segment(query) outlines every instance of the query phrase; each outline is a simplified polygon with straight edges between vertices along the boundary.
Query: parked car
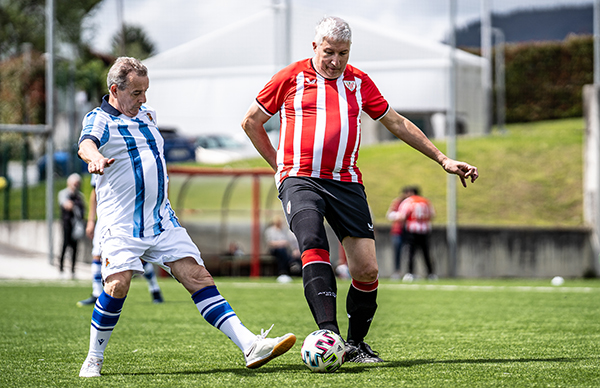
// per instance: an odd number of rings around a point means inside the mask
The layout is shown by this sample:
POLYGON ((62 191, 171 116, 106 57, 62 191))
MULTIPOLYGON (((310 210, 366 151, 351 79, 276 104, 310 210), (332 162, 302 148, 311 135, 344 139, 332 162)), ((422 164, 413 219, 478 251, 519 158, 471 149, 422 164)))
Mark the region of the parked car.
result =
POLYGON ((173 128, 159 128, 164 140, 164 156, 167 163, 193 161, 197 158, 195 154, 196 148, 194 139, 188 138, 181 135, 173 128))
POLYGON ((237 140, 231 136, 219 134, 200 135, 196 140, 196 161, 201 163, 210 164, 222 164, 234 161, 258 156, 258 154, 249 142, 245 143, 237 140))

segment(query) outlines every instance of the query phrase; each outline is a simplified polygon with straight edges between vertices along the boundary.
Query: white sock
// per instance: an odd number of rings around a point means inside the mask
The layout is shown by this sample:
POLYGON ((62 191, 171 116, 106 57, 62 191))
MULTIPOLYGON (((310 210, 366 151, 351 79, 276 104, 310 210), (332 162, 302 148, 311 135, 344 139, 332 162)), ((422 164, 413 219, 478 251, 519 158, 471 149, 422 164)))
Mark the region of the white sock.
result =
POLYGON ((144 276, 146 279, 148 283, 148 288, 150 293, 152 293, 156 291, 160 291, 160 287, 158 284, 156 275, 153 264, 145 261, 144 266, 144 276))

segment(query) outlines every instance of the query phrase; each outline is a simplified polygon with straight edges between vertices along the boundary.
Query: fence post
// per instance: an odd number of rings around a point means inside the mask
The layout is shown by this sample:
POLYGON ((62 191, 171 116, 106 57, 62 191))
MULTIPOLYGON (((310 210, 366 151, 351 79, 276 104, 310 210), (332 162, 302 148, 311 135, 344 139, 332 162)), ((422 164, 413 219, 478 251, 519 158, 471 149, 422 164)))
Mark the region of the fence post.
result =
POLYGON ((252 251, 250 277, 260 277, 260 233, 261 235, 260 226, 260 179, 259 175, 252 175, 252 251))
POLYGON ((21 220, 28 220, 28 184, 27 180, 28 176, 27 171, 27 165, 29 149, 26 134, 24 134, 23 137, 22 160, 22 182, 23 180, 21 191, 21 220))
POLYGON ((4 144, 0 151, 0 166, 1 170, 0 175, 6 177, 6 186, 4 189, 3 220, 9 220, 10 214, 9 215, 10 205, 10 201, 11 181, 8 175, 8 170, 9 156, 10 148, 8 144, 4 144))

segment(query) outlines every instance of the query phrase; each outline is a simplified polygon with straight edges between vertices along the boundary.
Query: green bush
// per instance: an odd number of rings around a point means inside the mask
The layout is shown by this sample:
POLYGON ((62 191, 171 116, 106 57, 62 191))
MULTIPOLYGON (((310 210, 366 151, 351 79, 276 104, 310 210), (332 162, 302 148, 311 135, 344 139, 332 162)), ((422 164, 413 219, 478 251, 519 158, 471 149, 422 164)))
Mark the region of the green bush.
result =
POLYGON ((506 122, 524 122, 575 117, 581 117, 583 113, 582 89, 585 84, 593 83, 593 36, 568 36, 564 41, 556 41, 510 44, 506 45, 505 54, 506 94, 506 122))

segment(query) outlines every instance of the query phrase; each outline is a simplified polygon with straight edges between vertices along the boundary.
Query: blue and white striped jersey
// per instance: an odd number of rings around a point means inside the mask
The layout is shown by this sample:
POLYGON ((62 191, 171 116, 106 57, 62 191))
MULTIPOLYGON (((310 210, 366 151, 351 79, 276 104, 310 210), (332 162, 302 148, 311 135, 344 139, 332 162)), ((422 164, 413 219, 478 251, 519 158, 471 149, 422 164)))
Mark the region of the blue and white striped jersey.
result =
POLYGON ((93 110, 86 115, 83 121, 83 128, 79 142, 88 139, 93 140, 102 154, 107 158, 114 158, 115 162, 104 170, 104 175, 99 175, 96 182, 97 208, 98 217, 104 226, 103 235, 108 228, 112 236, 124 236, 143 237, 156 236, 166 229, 181 226, 167 198, 168 188, 168 177, 163 148, 163 139, 157 127, 155 110, 143 104, 136 117, 131 118, 121 113, 108 103, 108 96, 105 96, 100 107, 93 110))

